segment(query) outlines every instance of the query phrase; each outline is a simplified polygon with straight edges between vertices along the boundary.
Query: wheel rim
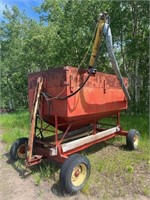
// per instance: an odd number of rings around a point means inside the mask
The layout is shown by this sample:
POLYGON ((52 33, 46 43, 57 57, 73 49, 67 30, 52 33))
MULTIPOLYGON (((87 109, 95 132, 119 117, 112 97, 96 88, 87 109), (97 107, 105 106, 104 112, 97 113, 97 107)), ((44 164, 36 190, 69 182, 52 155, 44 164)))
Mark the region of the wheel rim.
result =
POLYGON ((133 139, 135 150, 138 146, 139 140, 139 136, 136 134, 135 134, 133 139))
POLYGON ((26 155, 26 144, 24 144, 20 145, 20 147, 18 149, 17 154, 20 159, 25 159, 26 155))
POLYGON ((83 184, 86 178, 87 174, 87 169, 85 164, 82 163, 74 167, 73 172, 72 170, 71 180, 72 184, 77 187, 83 184))

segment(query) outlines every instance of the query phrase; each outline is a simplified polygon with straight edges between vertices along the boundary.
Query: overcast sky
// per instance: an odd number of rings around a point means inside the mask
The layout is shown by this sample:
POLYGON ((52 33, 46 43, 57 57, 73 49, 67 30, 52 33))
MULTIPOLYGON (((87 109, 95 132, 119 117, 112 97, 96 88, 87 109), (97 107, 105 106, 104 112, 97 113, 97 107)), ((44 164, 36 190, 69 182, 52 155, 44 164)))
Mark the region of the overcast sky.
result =
POLYGON ((31 18, 39 20, 38 19, 38 14, 37 14, 33 11, 32 7, 37 6, 39 6, 42 2, 44 0, 0 0, 0 20, 4 19, 3 18, 3 15, 2 14, 6 4, 9 7, 11 7, 15 5, 19 8, 19 10, 23 11, 24 10, 27 16, 31 18))

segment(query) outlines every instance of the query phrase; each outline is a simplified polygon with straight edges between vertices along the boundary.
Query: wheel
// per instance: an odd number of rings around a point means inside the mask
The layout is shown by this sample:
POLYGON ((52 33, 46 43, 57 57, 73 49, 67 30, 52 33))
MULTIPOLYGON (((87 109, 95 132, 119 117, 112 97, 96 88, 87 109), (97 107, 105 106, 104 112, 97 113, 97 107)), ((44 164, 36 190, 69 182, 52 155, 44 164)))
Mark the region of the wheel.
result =
POLYGON ((129 150, 134 150, 138 148, 139 139, 140 135, 138 131, 134 129, 133 129, 129 130, 129 131, 127 135, 126 140, 127 146, 129 150))
POLYGON ((69 158, 65 160, 65 161, 62 165, 60 173, 60 182, 62 189, 66 192, 70 194, 72 194, 76 193, 82 189, 90 175, 90 172, 91 168, 89 160, 86 157, 79 154, 74 154, 70 156, 69 157, 69 158))
POLYGON ((12 145, 10 149, 10 158, 15 161, 17 161, 19 159, 25 159, 26 157, 26 152, 27 148, 28 138, 19 138, 19 139, 15 141, 12 145))

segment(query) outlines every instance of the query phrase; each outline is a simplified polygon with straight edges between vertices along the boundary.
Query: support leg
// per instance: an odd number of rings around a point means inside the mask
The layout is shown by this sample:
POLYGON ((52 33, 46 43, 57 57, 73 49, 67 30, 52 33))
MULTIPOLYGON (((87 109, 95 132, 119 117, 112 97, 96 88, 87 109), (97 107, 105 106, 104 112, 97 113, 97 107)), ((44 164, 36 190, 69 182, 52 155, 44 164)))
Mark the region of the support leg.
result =
POLYGON ((35 98, 33 106, 33 111, 31 117, 31 125, 29 137, 28 143, 27 156, 27 163, 30 163, 32 159, 33 143, 34 142, 35 130, 36 121, 37 115, 36 117, 38 108, 40 98, 41 88, 42 90, 43 78, 41 77, 39 77, 37 81, 37 87, 35 93, 35 98))

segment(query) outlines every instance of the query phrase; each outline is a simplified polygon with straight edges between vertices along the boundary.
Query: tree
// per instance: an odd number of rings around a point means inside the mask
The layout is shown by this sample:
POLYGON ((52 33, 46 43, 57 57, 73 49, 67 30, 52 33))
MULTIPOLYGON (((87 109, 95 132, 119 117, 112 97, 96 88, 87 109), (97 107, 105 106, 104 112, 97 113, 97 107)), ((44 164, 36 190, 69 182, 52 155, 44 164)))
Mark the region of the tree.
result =
MULTIPOLYGON (((1 25, 2 29, 1 36, 1 61, 2 80, 1 84, 3 101, 3 106, 18 107, 27 105, 27 77, 28 73, 50 68, 52 67, 68 65, 77 66, 81 63, 81 67, 87 68, 89 64, 89 60, 92 46, 92 41, 99 13, 106 11, 109 13, 111 19, 110 24, 112 30, 113 36, 114 49, 119 63, 120 69, 123 75, 129 78, 130 85, 129 89, 132 97, 131 105, 132 111, 140 112, 144 112, 148 110, 148 36, 148 28, 149 24, 148 20, 149 10, 149 1, 101 1, 97 0, 93 1, 89 0, 82 0, 78 1, 74 0, 44 0, 41 5, 35 9, 39 14, 41 18, 40 23, 28 18, 15 7, 10 10, 6 8, 4 15, 6 19, 1 25)), ((99 60, 98 58, 97 66, 98 70, 104 72, 109 73, 113 71, 110 67, 104 40, 103 40, 99 60)))
POLYGON ((20 14, 20 13, 17 7, 13 7, 10 11, 6 6, 6 10, 5 9, 4 13, 5 18, 8 22, 3 21, 1 27, 2 27, 1 36, 1 66, 1 75, 2 79, 1 83, 2 93, 2 106, 5 106, 9 104, 10 109, 11 108, 19 102, 22 102, 22 100, 20 101, 20 99, 22 95, 22 88, 19 88, 19 83, 23 81, 22 78, 21 73, 22 75, 23 71, 22 67, 20 67, 20 58, 22 53, 22 49, 21 48, 23 44, 22 43, 22 36, 23 34, 22 29, 23 31, 22 21, 24 18, 24 16, 20 14))

